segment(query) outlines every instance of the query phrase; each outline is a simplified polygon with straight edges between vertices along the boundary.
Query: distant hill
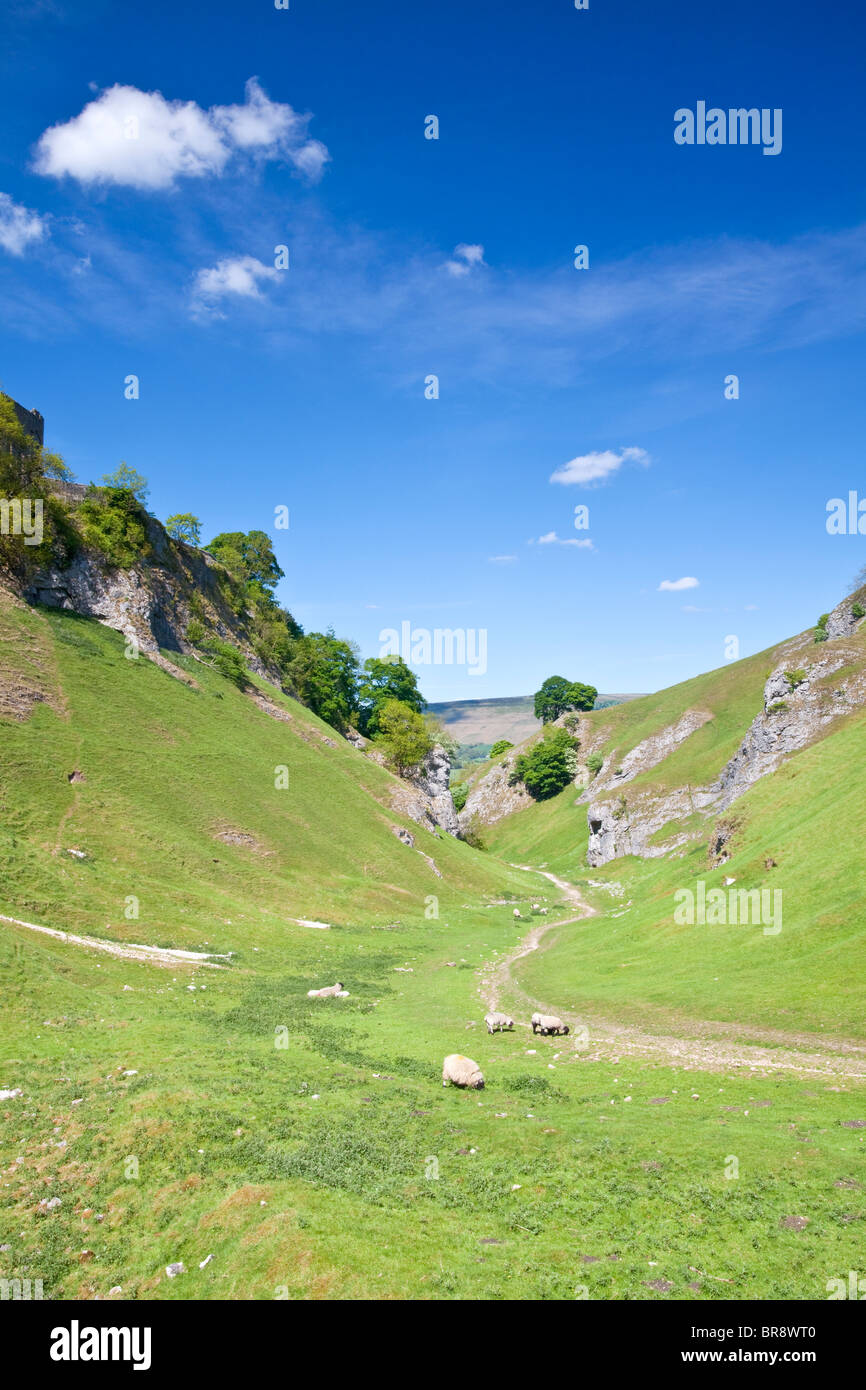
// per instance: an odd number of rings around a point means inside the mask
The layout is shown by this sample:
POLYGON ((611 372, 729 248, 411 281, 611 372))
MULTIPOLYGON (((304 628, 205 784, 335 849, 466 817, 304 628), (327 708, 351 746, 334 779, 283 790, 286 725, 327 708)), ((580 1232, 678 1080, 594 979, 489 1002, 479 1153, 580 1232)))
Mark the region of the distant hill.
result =
MULTIPOLYGON (((488 747, 498 740, 505 738, 516 744, 523 741, 541 726, 533 713, 534 696, 528 696, 430 703, 429 709, 461 745, 484 745, 488 747)), ((600 694, 595 708, 604 708, 640 697, 632 694, 600 694)))

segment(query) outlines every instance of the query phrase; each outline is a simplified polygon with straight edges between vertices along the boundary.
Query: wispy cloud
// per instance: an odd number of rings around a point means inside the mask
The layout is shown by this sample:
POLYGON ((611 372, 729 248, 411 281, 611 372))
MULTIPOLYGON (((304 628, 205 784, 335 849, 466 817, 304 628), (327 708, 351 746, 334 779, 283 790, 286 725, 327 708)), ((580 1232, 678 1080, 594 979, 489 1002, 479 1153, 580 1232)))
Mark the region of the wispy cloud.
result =
POLYGON ((460 243, 455 247, 452 258, 446 262, 446 270, 455 277, 461 277, 467 275, 474 266, 484 265, 484 245, 460 243))
POLYGON ((565 485, 601 483, 618 471, 625 462, 634 462, 646 466, 650 463, 650 457, 645 449, 637 447, 627 447, 618 452, 611 450, 592 452, 577 456, 560 467, 550 476, 550 482, 565 485))
POLYGON ((591 550, 595 548, 591 539, 560 538, 555 531, 551 531, 533 540, 529 540, 529 544, 565 546, 591 550))
POLYGON ((516 563, 518 557, 514 555, 499 555, 489 557, 488 562, 489 563, 502 566, 516 563))
POLYGON ((0 193, 0 246, 11 255, 21 257, 29 247, 43 239, 47 233, 47 220, 39 214, 21 205, 16 204, 8 194, 0 193))
POLYGON ((83 185, 119 185, 148 191, 172 189, 179 179, 221 175, 233 157, 241 153, 261 159, 284 159, 309 179, 318 179, 329 156, 324 144, 306 137, 310 116, 297 114, 289 104, 271 101, 254 77, 246 83, 245 103, 203 109, 192 101, 168 100, 159 92, 149 92, 118 84, 104 91, 76 116, 45 131, 37 144, 34 166, 39 173, 56 177, 70 176, 83 185))
POLYGON ((673 581, 669 580, 662 580, 658 587, 658 591, 677 592, 695 588, 700 586, 698 578, 686 576, 673 581))

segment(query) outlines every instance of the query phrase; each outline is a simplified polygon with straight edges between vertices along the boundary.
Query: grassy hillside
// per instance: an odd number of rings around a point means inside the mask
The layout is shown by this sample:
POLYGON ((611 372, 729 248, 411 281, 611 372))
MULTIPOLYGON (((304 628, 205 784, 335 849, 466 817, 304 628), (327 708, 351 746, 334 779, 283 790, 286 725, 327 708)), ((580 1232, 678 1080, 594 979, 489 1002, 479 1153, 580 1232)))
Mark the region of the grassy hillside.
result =
POLYGON ((127 660, 124 638, 95 622, 66 613, 12 606, 7 599, 0 613, 4 646, 15 655, 1 682, 8 703, 31 686, 44 696, 25 721, 4 721, 0 790, 3 812, 0 846, 0 910, 73 930, 148 940, 187 948, 202 939, 232 947, 228 921, 238 928, 254 911, 277 925, 291 915, 345 923, 361 912, 376 919, 423 915, 425 895, 491 891, 503 883, 503 870, 451 838, 421 829, 388 809, 394 779, 377 764, 365 758, 302 706, 267 686, 270 700, 287 714, 286 723, 270 717, 231 684, 201 663, 171 654, 199 686, 192 689, 145 659, 127 660), (446 877, 439 880, 425 860, 393 836, 393 825, 406 825, 446 877), (140 898, 139 923, 124 918, 127 896, 140 898), (274 786, 280 767, 288 769, 288 788, 274 786))
POLYGON ((121 637, 95 623, 7 604, 0 611, 6 660, 0 685, 0 912, 100 938, 236 953, 224 969, 123 960, 0 922, 0 963, 5 1012, 0 1088, 23 1091, 0 1102, 1 1276, 43 1278, 46 1297, 220 1298, 618 1299, 825 1298, 826 1279, 859 1267, 863 1097, 850 1079, 728 1066, 699 1072, 690 1058, 660 1062, 580 1048, 576 1039, 534 1038, 515 991, 516 1033, 488 1036, 482 1027, 484 982, 525 936, 532 901, 547 907, 551 933, 514 970, 515 980, 555 1008, 597 1008, 655 1024, 733 1016, 804 1029, 860 1032, 851 983, 862 972, 862 908, 849 860, 863 839, 855 791, 862 727, 855 721, 748 795, 749 814, 727 869, 747 880, 772 850, 785 888, 785 928, 778 937, 700 938, 665 922, 667 893, 698 860, 619 863, 587 875, 580 846, 587 819, 572 790, 493 828, 500 859, 422 830, 386 809, 393 779, 297 704, 268 691, 290 720, 276 721, 201 663, 178 659, 195 690, 144 660, 126 661, 121 637), (546 863, 579 882, 621 879, 633 915, 565 923, 575 912, 548 881, 504 861, 546 863), (488 1085, 480 1094, 441 1088, 441 1059, 464 1050, 482 1065, 488 1085), (308 988, 343 980, 349 999, 308 1000, 308 988), (391 832, 404 823, 443 876, 391 832), (329 931, 298 926, 293 916, 331 922, 329 931), (164 1266, 180 1259, 188 1272, 169 1281, 164 1266), (289 790, 273 786, 278 766, 289 767, 289 790), (130 897, 139 899, 139 919, 124 916, 130 897))
MULTIPOLYGON (((780 1028, 829 1029, 854 1037, 866 1036, 866 1018, 861 981, 866 962, 866 875, 860 850, 866 831, 866 810, 860 790, 866 771, 866 711, 860 710, 829 725, 827 735, 793 756, 716 818, 692 817, 697 842, 665 857, 645 860, 629 856, 592 870, 585 865, 588 837, 586 805, 571 785, 556 797, 505 818, 485 831, 492 851, 505 858, 548 868, 581 886, 601 915, 582 925, 579 938, 566 934, 525 965, 526 979, 542 998, 555 986, 586 1009, 603 1017, 606 1010, 661 1027, 671 1010, 680 1018, 725 1019, 780 1028), (760 926, 679 926, 674 922, 675 893, 703 881, 709 890, 731 877, 739 889, 781 892, 783 923, 779 935, 765 935, 760 926), (719 819, 733 825, 728 862, 713 868, 707 852, 712 832, 719 819)), ((667 788, 707 784, 735 751, 760 705, 763 685, 770 668, 802 647, 789 643, 617 709, 588 716, 617 758, 695 706, 714 716, 655 767, 640 774, 627 787, 667 788)), ((861 633, 844 641, 861 665, 866 658, 866 637, 861 633)), ((683 823, 677 821, 655 837, 659 848, 683 823)))

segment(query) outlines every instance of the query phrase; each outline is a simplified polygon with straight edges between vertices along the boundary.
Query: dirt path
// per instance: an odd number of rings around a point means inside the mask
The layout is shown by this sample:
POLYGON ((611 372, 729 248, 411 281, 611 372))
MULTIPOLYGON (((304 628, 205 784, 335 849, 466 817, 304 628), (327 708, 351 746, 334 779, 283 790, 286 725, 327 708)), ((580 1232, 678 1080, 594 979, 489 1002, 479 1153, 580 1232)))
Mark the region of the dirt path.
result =
POLYGON ((204 953, 129 943, 120 943, 77 935, 16 919, 0 913, 0 921, 43 934, 64 942, 102 951, 118 958, 142 961, 163 966, 176 966, 186 964, 218 969, 223 968, 215 964, 215 960, 227 960, 230 956, 213 953, 204 953))
MULTIPOLYGON (((559 1062, 602 1059, 617 1061, 631 1059, 704 1071, 745 1071, 765 1075, 787 1070, 807 1076, 866 1081, 866 1044, 833 1036, 793 1033, 708 1020, 682 1020, 683 1035, 650 1032, 634 1026, 567 1011, 556 1002, 533 999, 514 979, 514 965, 540 947, 544 937, 555 928, 562 928, 598 914, 582 899, 578 889, 553 874, 524 865, 511 866, 544 875, 580 911, 572 916, 538 924, 505 956, 481 968, 479 992, 487 1009, 499 1008, 502 995, 515 999, 527 1016, 536 1010, 557 1013, 572 1028, 572 1034, 561 1046, 559 1062), (766 1046, 740 1041, 744 1036, 766 1042, 766 1046)), ((517 1025, 529 1028, 528 1021, 517 1025)))

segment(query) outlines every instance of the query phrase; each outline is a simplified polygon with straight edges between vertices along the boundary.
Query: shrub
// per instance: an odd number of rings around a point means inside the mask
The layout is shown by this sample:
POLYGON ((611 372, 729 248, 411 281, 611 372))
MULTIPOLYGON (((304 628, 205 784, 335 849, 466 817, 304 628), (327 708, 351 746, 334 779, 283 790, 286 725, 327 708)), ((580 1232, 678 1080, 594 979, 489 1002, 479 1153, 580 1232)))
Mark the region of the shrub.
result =
POLYGON ((785 679, 788 684, 790 690, 794 691, 797 687, 803 683, 806 677, 806 672, 802 669, 799 669, 785 672, 785 679))
POLYGON ((192 618, 189 623, 186 632, 186 639, 193 646, 200 647, 205 637, 205 629, 203 624, 198 618, 192 618))
POLYGON ((500 739, 491 746, 489 754, 489 758, 494 758, 512 748, 515 745, 510 741, 506 739, 500 739))
POLYGON ((112 567, 127 569, 150 555, 151 548, 147 533, 146 513, 134 493, 129 488, 108 486, 98 489, 92 485, 78 508, 76 515, 85 545, 100 552, 112 567))
POLYGON ((528 751, 517 758, 509 783, 522 782, 530 794, 537 800, 545 799, 558 793, 570 782, 576 769, 577 740, 561 728, 546 726, 541 740, 528 751))
POLYGON ((469 788, 468 783, 464 782, 457 785, 451 789, 453 802, 455 809, 458 813, 463 810, 469 793, 469 788))
POLYGON ((786 702, 782 700, 773 703, 767 707, 767 714, 774 714, 783 712, 787 710, 788 706, 786 702))
POLYGON ((246 664, 242 653, 230 644, 217 638, 210 638, 202 649, 212 658, 211 665, 224 677, 240 688, 244 687, 246 683, 246 664))
POLYGON ((599 773, 603 765, 603 758, 601 754, 597 753, 593 753, 587 758, 586 763, 587 768, 594 777, 599 773))
POLYGON ((858 620, 866 616, 866 608, 858 602, 855 602, 852 606, 851 613, 852 617, 858 620))
POLYGON ((470 820, 467 826, 462 829, 460 837, 473 848, 482 851, 487 850, 487 844, 484 835, 482 823, 476 814, 470 820))

